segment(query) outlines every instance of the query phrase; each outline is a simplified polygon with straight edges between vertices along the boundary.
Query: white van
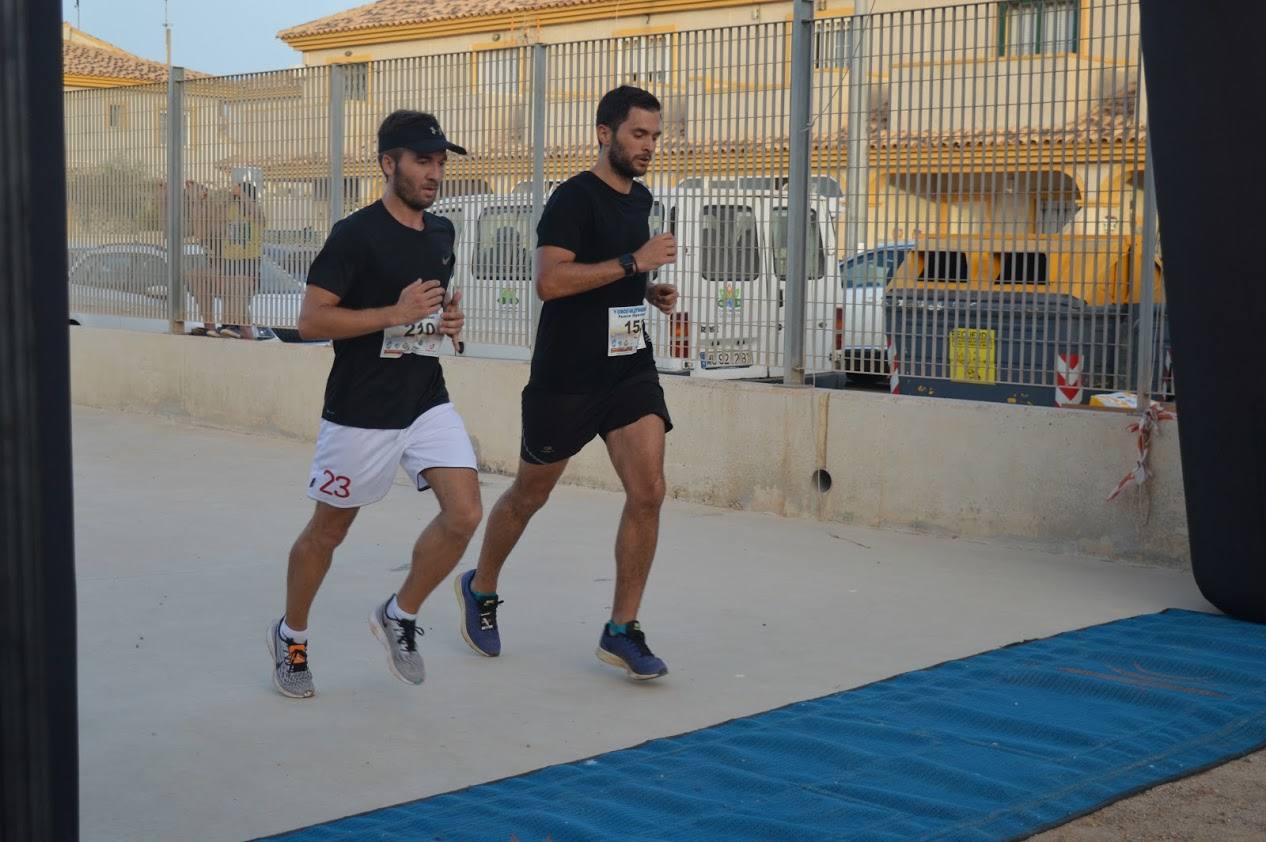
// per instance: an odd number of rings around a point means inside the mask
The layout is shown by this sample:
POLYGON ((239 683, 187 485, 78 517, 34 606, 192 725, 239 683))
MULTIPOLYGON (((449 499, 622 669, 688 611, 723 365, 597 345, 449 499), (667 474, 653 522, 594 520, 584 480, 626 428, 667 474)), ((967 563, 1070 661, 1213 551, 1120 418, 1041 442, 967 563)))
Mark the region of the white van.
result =
MULTIPOLYGON (((782 351, 788 247, 788 194, 777 190, 715 190, 677 189, 658 195, 652 217, 652 233, 667 231, 678 237, 678 262, 660 271, 659 279, 677 286, 681 297, 676 312, 670 316, 655 313, 651 327, 661 370, 718 378, 750 378, 781 377, 784 369, 775 363, 782 351)), ((834 257, 839 204, 835 199, 816 196, 810 199, 806 263, 807 271, 805 343, 806 370, 832 370, 840 344, 840 326, 837 311, 841 298, 839 268, 834 257)))
MULTIPOLYGON (((531 196, 515 195, 473 194, 439 200, 430 211, 451 221, 456 229, 453 287, 462 290, 466 324, 462 337, 466 355, 528 360, 531 340, 532 250, 534 243, 531 196)), ((301 282, 293 292, 274 294, 262 293, 254 297, 252 312, 269 314, 278 324, 295 325, 304 291, 301 282)), ((274 328, 280 337, 289 341, 297 339, 297 332, 274 328)), ((444 344, 445 352, 451 352, 451 345, 444 344)))
POLYGON ((467 317, 463 336, 467 355, 527 360, 533 338, 532 310, 535 232, 532 222, 532 203, 530 195, 516 194, 512 195, 479 194, 442 199, 430 211, 451 220, 456 232, 456 261, 452 284, 463 293, 462 307, 467 317))
MULTIPOLYGON (((679 238, 678 262, 655 273, 653 280, 676 284, 681 294, 677 310, 670 317, 653 311, 650 328, 658 366, 662 371, 718 378, 781 377, 781 368, 771 363, 781 350, 788 214, 786 194, 780 191, 708 192, 686 189, 656 195, 649 224, 653 235, 668 230, 679 238)), ((476 195, 440 200, 431 210, 453 221, 457 234, 457 265, 453 281, 463 291, 469 353, 486 346, 496 356, 505 356, 506 346, 525 349, 530 347, 535 235, 530 197, 520 193, 509 196, 476 195)), ((806 326, 806 357, 828 369, 835 321, 832 308, 839 297, 839 270, 834 259, 837 201, 815 197, 810 207, 811 233, 808 248, 810 318, 806 326)))

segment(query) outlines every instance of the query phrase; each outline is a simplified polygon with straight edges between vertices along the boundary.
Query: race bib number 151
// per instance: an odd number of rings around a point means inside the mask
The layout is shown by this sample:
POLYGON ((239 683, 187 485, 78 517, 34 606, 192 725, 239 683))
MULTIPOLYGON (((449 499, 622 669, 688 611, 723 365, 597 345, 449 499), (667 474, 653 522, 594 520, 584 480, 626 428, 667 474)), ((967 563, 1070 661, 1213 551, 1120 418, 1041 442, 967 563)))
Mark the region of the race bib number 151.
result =
POLYGON ((609 308, 608 331, 608 356, 624 356, 633 354, 646 347, 645 332, 648 308, 644 303, 639 305, 609 308))

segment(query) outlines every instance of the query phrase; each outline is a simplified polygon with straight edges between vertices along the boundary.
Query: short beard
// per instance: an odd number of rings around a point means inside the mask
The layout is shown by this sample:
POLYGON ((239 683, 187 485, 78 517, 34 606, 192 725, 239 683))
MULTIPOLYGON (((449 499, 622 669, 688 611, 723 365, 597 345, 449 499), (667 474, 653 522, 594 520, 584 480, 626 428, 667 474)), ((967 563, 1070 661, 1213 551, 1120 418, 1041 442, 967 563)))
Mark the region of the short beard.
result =
POLYGON ((393 190, 396 196, 407 206, 412 210, 420 212, 428 208, 431 204, 407 194, 405 187, 400 181, 396 181, 393 186, 393 190))
POLYGON ((613 137, 608 152, 609 163, 614 171, 620 175, 630 180, 636 179, 642 175, 633 168, 631 157, 627 155, 624 147, 613 137))

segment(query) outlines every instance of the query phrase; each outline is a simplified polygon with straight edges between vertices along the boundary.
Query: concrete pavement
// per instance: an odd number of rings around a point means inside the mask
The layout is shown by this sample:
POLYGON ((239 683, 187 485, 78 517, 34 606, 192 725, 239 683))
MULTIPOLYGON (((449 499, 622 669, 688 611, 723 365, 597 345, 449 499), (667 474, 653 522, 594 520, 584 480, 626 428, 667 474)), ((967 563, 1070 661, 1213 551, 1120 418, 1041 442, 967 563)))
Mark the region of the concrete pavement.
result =
MULTIPOLYGON (((361 513, 316 603, 310 651, 319 696, 306 702, 283 699, 271 687, 263 630, 281 610, 286 552, 311 510, 305 492, 310 445, 186 426, 155 418, 80 408, 75 412, 75 451, 83 839, 235 840, 273 833, 679 733, 1014 642, 1167 607, 1209 610, 1188 573, 1042 552, 1000 544, 788 519, 673 502, 666 506, 660 551, 642 617, 649 641, 673 670, 664 682, 633 684, 592 656, 613 588, 611 548, 622 497, 601 491, 562 486, 526 534, 502 578, 504 655, 494 660, 476 657, 460 639, 451 582, 446 582, 421 611, 428 681, 416 689, 389 676, 383 651, 367 630, 368 611, 397 587, 415 534, 435 511, 434 499, 399 482, 384 502, 361 513)), ((484 477, 484 503, 489 509, 507 480, 484 477)), ((460 569, 473 564, 479 536, 460 569)))

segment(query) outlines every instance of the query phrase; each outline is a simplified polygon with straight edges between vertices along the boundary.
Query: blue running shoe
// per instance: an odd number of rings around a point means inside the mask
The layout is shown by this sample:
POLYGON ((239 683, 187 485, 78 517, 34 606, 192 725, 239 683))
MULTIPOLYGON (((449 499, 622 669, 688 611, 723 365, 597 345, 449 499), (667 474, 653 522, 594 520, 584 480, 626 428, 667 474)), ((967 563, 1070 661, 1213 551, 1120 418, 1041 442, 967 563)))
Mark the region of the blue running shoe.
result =
POLYGON ((605 663, 625 670, 629 677, 638 680, 651 680, 668 674, 668 669, 664 661, 654 655, 646 644, 645 637, 638 622, 633 621, 627 624, 627 631, 622 634, 611 634, 608 626, 604 624, 600 644, 596 652, 598 658, 605 663))
POLYGON ((500 653, 501 647, 497 622, 497 606, 503 603, 494 595, 478 601, 470 587, 476 572, 471 569, 454 580, 456 594, 462 614, 461 632, 464 639, 476 653, 489 657, 497 657, 500 653))

